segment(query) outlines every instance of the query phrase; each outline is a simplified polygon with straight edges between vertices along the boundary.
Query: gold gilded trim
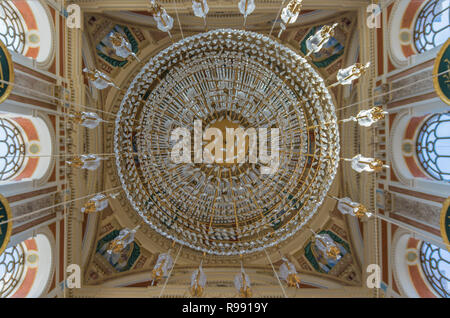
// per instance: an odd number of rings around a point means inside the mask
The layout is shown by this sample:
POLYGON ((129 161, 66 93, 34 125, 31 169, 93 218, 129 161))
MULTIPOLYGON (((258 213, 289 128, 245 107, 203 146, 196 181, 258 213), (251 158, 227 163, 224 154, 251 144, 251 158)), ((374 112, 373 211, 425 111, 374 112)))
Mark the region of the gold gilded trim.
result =
POLYGON ((443 92, 439 84, 439 77, 437 76, 440 63, 443 56, 450 44, 450 39, 448 39, 443 46, 439 52, 435 60, 435 62, 433 70, 433 81, 434 87, 436 92, 443 102, 444 102, 448 105, 450 105, 450 100, 443 92))
MULTIPOLYGON (((446 221, 446 217, 447 211, 450 206, 450 197, 449 197, 444 201, 443 206, 441 211, 440 226, 442 239, 445 244, 446 244, 448 251, 450 251, 450 245, 449 238, 446 233, 446 227, 445 229, 446 221)), ((450 226, 450 220, 449 221, 448 226, 450 226)))
MULTIPOLYGON (((7 61, 10 73, 9 83, 14 83, 15 76, 12 59, 10 54, 7 48, 4 43, 0 40, 0 49, 4 51, 7 61)), ((9 96, 13 88, 12 84, 8 84, 8 87, 5 92, 1 97, 0 95, 0 104, 4 102, 9 96)), ((2 249, 1 252, 3 252, 2 249)))
MULTIPOLYGON (((12 221, 10 221, 7 225, 7 231, 5 237, 1 246, 0 247, 0 256, 6 248, 9 242, 12 232, 12 221)), ((3 205, 6 211, 8 221, 9 220, 13 219, 12 218, 11 210, 8 201, 4 196, 0 194, 0 201, 3 205)), ((6 221, 1 219, 0 219, 0 221, 6 221)))

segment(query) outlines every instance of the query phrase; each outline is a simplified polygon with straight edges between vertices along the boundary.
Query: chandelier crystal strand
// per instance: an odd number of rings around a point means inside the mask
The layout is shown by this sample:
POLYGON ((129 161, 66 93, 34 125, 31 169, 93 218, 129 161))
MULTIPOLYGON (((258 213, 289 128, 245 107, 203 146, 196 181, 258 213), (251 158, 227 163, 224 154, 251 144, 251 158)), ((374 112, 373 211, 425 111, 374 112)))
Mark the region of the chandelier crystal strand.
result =
POLYGON ((296 22, 300 13, 302 8, 302 4, 303 0, 290 0, 290 1, 287 6, 283 9, 281 14, 281 18, 283 22, 280 22, 280 30, 278 36, 279 39, 282 33, 285 29, 286 29, 288 24, 291 24, 296 22))
POLYGON ((335 23, 331 26, 325 25, 313 35, 309 37, 306 41, 306 47, 308 51, 306 56, 308 57, 313 53, 318 53, 329 40, 334 36, 335 32, 335 28, 340 24, 336 23, 335 23))
POLYGON ((175 10, 176 15, 180 30, 181 35, 184 40, 184 35, 183 30, 179 17, 177 5, 177 0, 174 0, 174 4, 175 10))
POLYGON ((272 24, 271 30, 270 31, 269 36, 271 36, 273 32, 273 30, 278 20, 282 10, 283 10, 283 7, 286 0, 282 0, 280 7, 277 14, 276 18, 272 24))
POLYGON ((337 120, 331 98, 321 78, 301 56, 261 34, 235 30, 215 30, 187 38, 166 49, 149 61, 133 82, 123 100, 116 119, 116 131, 114 137, 115 151, 119 154, 116 159, 120 178, 128 199, 136 211, 150 226, 164 236, 194 249, 216 255, 237 255, 255 252, 276 244, 297 232, 313 214, 322 201, 333 180, 339 160, 339 143, 337 120), (193 162, 178 164, 172 162, 170 152, 175 143, 170 140, 171 131, 178 127, 186 128, 195 134, 194 120, 200 120, 203 128, 226 125, 245 128, 280 127, 279 157, 279 167, 274 175, 261 175, 261 163, 221 164, 197 163, 193 162), (273 238, 266 234, 256 240, 259 231, 277 228, 273 238), (177 61, 177 69, 170 67, 181 53, 184 58, 177 61), (325 129, 319 125, 323 122, 334 122, 325 129), (319 126, 309 131, 305 128, 313 125, 319 126), (140 96, 149 96, 144 101, 140 96))

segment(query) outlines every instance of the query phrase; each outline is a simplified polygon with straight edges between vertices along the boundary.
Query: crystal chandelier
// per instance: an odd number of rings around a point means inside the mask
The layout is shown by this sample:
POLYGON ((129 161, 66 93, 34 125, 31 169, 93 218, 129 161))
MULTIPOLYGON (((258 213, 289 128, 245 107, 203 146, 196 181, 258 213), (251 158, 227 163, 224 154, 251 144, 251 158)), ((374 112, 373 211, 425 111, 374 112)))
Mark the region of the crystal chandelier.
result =
POLYGON ((122 186, 131 204, 144 221, 161 234, 170 239, 199 251, 219 255, 239 255, 260 251, 267 247, 275 245, 296 233, 316 212, 334 179, 339 161, 339 146, 338 125, 332 100, 323 80, 307 61, 290 49, 261 34, 240 30, 222 29, 199 34, 175 43, 151 59, 133 81, 124 97, 117 115, 114 139, 117 167, 122 186), (259 163, 240 163, 224 164, 192 163, 177 164, 171 161, 170 150, 174 146, 169 133, 178 127, 186 127, 194 134, 195 120, 200 120, 203 126, 225 129, 229 127, 254 128, 280 128, 279 150, 279 167, 273 175, 261 175, 259 163), (326 130, 321 127, 323 122, 327 123, 326 130))

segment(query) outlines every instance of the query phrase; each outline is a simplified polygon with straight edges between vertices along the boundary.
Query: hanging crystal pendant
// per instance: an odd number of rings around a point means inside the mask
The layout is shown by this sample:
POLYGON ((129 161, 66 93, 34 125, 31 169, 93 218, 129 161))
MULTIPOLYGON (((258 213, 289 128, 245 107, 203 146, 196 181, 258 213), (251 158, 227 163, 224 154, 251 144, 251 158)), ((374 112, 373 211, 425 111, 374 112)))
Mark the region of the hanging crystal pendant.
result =
POLYGON ((370 158, 365 157, 360 154, 357 155, 351 159, 351 163, 352 169, 360 173, 364 171, 367 172, 380 172, 383 168, 384 166, 382 161, 378 159, 370 158))
POLYGON ((201 297, 203 294, 205 289, 206 281, 207 278, 203 270, 202 265, 201 263, 199 267, 199 268, 194 271, 191 278, 191 284, 190 291, 192 296, 195 297, 201 297))
POLYGON ((86 155, 76 156, 72 159, 65 162, 70 166, 77 168, 86 169, 92 171, 93 171, 97 170, 100 165, 101 161, 105 159, 95 156, 97 155, 91 154, 86 155))
POLYGON ((358 122, 359 125, 365 127, 369 127, 380 120, 385 118, 385 115, 389 113, 385 111, 382 108, 377 106, 372 108, 368 110, 363 110, 358 113, 356 117, 353 116, 348 119, 343 120, 343 122, 354 121, 358 122))
POLYGON ((371 62, 369 62, 364 65, 359 63, 357 63, 344 69, 341 69, 338 71, 337 78, 338 83, 334 85, 336 85, 340 84, 341 85, 348 85, 352 84, 353 81, 361 77, 366 71, 370 66, 371 62))
POLYGON ((110 36, 110 41, 115 51, 115 54, 120 57, 127 59, 131 56, 139 62, 140 62, 140 60, 137 56, 132 50, 132 48, 131 44, 122 33, 118 32, 113 32, 110 36))
POLYGON ((252 13, 255 9, 256 8, 254 0, 240 0, 238 5, 240 13, 246 17, 252 13))
POLYGON ((280 266, 279 273, 280 278, 282 279, 287 283, 288 287, 293 287, 300 288, 300 280, 297 275, 297 272, 295 266, 284 257, 282 257, 283 264, 280 266))
POLYGON ((327 234, 317 234, 313 232, 314 234, 314 243, 317 248, 322 254, 325 258, 332 259, 338 261, 341 257, 341 253, 339 248, 331 237, 327 234))
POLYGON ((85 203, 81 209, 81 212, 87 214, 98 212, 104 210, 108 205, 108 199, 109 197, 114 198, 118 195, 116 194, 105 195, 103 194, 97 194, 86 203, 85 203))
POLYGON ((296 22, 301 11, 302 7, 302 1, 304 0, 290 0, 289 4, 283 9, 281 14, 281 18, 284 23, 280 23, 280 31, 278 35, 278 37, 280 37, 282 33, 286 28, 288 24, 291 24, 296 22))
POLYGON ((120 231, 118 236, 113 239, 110 243, 108 247, 107 253, 110 254, 115 253, 113 254, 118 254, 124 249, 131 243, 134 241, 135 234, 137 230, 138 230, 140 226, 137 226, 137 227, 131 230, 127 228, 123 229, 120 231))
POLYGON ((362 204, 356 202, 352 202, 350 198, 341 198, 343 199, 338 199, 338 203, 337 208, 342 214, 347 214, 355 216, 359 218, 361 218, 365 216, 372 216, 372 214, 368 212, 367 208, 362 205, 362 204))
POLYGON ((192 8, 193 8, 194 15, 201 18, 205 18, 209 11, 209 8, 206 0, 193 0, 192 8))
POLYGON ((235 287, 238 292, 239 296, 242 298, 251 298, 252 294, 250 280, 249 276, 245 273, 244 269, 241 265, 241 272, 235 276, 235 287))
POLYGON ((326 43, 330 40, 333 35, 334 37, 335 29, 338 25, 338 23, 336 23, 331 26, 326 25, 324 26, 313 35, 309 37, 306 41, 306 45, 307 51, 308 51, 307 56, 311 55, 312 53, 316 53, 320 51, 326 43))
POLYGON ((81 125, 87 128, 92 129, 96 128, 101 122, 105 121, 99 117, 96 113, 92 112, 74 112, 74 114, 70 114, 69 117, 72 121, 81 125))
POLYGON ((161 254, 159 255, 156 263, 152 271, 152 286, 156 286, 160 279, 164 277, 167 277, 169 272, 172 267, 173 263, 173 259, 170 253, 171 251, 170 249, 167 253, 161 254))
POLYGON ((166 10, 159 5, 155 0, 151 0, 153 18, 157 24, 157 28, 162 31, 164 32, 168 32, 170 36, 170 31, 173 27, 173 22, 174 22, 173 18, 169 15, 167 14, 166 10))
POLYGON ((102 90, 110 86, 120 89, 111 79, 109 76, 102 72, 96 69, 92 71, 87 68, 83 69, 83 70, 87 75, 89 82, 96 88, 100 90, 102 90))

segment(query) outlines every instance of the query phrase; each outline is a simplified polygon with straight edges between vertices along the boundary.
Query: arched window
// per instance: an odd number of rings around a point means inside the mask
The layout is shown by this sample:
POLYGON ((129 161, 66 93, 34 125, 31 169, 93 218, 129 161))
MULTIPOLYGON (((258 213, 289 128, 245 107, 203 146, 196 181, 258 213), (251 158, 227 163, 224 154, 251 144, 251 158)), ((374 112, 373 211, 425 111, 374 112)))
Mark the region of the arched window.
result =
POLYGON ((22 168, 25 158, 25 142, 21 132, 17 126, 12 121, 5 118, 0 118, 0 181, 5 181, 14 177, 22 168))
POLYGON ((11 295, 11 294, 16 288, 19 282, 23 280, 25 264, 25 254, 24 245, 25 244, 21 243, 17 245, 9 248, 5 250, 3 254, 0 255, 0 294, 2 298, 5 298, 11 295))
POLYGON ((22 17, 20 13, 12 3, 8 1, 2 1, 0 4, 0 39, 7 47, 20 54, 23 54, 26 40, 25 35, 25 28, 22 17))
POLYGON ((414 41, 417 52, 422 53, 440 45, 444 43, 450 36, 450 0, 430 0, 424 5, 417 18, 414 30, 414 41))
POLYGON ((437 180, 450 182, 450 112, 446 113, 438 114, 432 116, 424 123, 419 132, 417 139, 417 157, 423 169, 432 177, 437 180))
POLYGON ((45 234, 39 234, 34 237, 6 249, 0 256, 0 298, 11 298, 38 297, 45 291, 51 278, 53 268, 52 255, 52 245, 45 234))
POLYGON ((425 276, 429 283, 438 294, 442 297, 446 298, 450 298, 450 252, 446 250, 433 245, 427 242, 423 242, 420 251, 420 259, 423 272, 425 276))
POLYGON ((10 113, 6 114, 0 114, 0 185, 8 183, 12 181, 21 181, 39 179, 46 175, 51 165, 52 144, 49 126, 40 118, 28 116, 17 116, 10 113))
POLYGON ((53 40, 54 28, 47 11, 39 0, 32 1, 24 0, 4 0, 0 2, 0 39, 10 50, 31 58, 44 65, 49 64, 54 52, 53 40))

